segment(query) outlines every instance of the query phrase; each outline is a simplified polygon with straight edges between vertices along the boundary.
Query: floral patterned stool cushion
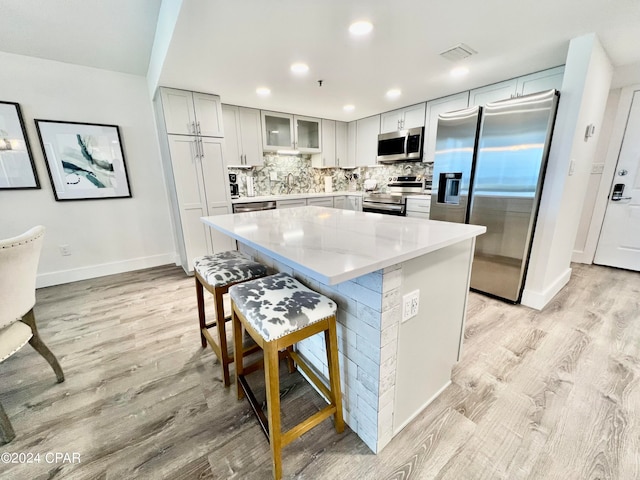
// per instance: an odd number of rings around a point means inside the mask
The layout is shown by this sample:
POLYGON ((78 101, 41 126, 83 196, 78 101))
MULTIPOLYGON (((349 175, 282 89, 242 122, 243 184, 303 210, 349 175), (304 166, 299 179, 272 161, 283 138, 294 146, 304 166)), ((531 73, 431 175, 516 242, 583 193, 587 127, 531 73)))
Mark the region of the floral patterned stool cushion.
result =
POLYGON ((332 300, 306 287, 288 274, 280 273, 229 287, 229 293, 238 310, 261 336, 267 341, 271 341, 303 328, 314 323, 335 315, 337 306, 332 300))
POLYGON ((203 280, 213 287, 219 287, 252 279, 258 277, 266 275, 266 267, 263 265, 250 259, 242 253, 235 251, 226 251, 211 255, 207 255, 195 258, 193 262, 194 268, 203 280))

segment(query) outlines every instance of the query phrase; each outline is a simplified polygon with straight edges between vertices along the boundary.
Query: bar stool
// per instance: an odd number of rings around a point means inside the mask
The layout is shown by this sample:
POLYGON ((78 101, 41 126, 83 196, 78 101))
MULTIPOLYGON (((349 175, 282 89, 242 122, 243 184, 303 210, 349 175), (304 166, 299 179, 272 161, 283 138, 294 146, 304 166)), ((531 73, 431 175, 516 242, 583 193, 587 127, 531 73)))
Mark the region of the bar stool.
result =
POLYGON ((214 254, 194 258, 195 282, 201 341, 202 347, 205 348, 208 342, 214 351, 223 368, 223 379, 225 387, 230 385, 229 364, 233 362, 233 357, 229 356, 228 352, 225 323, 230 317, 225 316, 224 310, 223 295, 227 293, 230 286, 249 280, 265 276, 267 272, 265 266, 250 259, 238 251, 225 251, 214 254), (205 307, 203 293, 203 286, 213 295, 216 314, 216 321, 206 324, 205 307), (217 327, 218 335, 218 343, 208 330, 213 327, 217 327))
POLYGON ((246 396, 271 446, 274 478, 278 480, 282 475, 282 466, 281 449, 333 414, 336 432, 342 433, 344 429, 338 358, 336 323, 336 304, 328 298, 306 287, 284 272, 232 286, 229 290, 231 299, 234 343, 236 387, 239 399, 246 396), (284 350, 298 365, 328 400, 329 405, 286 432, 282 433, 279 388, 279 350, 284 350), (329 370, 329 388, 324 384, 292 348, 295 343, 323 331, 329 370), (263 412, 246 380, 244 375, 259 368, 264 363, 265 377, 267 416, 263 412), (243 327, 263 351, 263 359, 245 367, 243 360, 242 331, 243 327))

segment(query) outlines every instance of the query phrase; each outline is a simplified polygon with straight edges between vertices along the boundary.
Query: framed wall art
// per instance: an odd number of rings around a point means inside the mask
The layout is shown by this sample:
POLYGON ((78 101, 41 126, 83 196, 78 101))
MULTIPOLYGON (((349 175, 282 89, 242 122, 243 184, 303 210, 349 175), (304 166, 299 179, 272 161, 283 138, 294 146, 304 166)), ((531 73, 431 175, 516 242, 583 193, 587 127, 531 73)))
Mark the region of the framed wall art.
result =
POLYGON ((35 121, 41 145, 55 197, 58 201, 115 198, 127 198, 131 196, 123 150, 118 126, 112 125, 57 121, 36 119, 35 121))
POLYGON ((37 175, 20 108, 18 103, 0 101, 0 189, 39 189, 40 185, 37 175))

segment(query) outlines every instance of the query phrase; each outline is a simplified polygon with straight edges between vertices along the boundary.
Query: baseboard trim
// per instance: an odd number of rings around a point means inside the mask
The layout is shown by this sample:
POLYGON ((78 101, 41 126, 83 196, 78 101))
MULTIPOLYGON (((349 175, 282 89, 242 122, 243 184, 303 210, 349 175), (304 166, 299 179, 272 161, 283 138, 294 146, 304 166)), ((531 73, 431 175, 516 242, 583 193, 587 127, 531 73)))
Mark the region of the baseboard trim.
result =
POLYGON ((571 261, 572 263, 591 264, 593 263, 593 255, 589 255, 587 252, 574 250, 573 252, 571 261))
POLYGON ((174 253, 165 254, 143 257, 108 263, 88 266, 74 269, 43 273, 38 275, 36 281, 36 288, 40 288, 62 284, 110 275, 175 263, 176 257, 174 253))
MULTIPOLYGON (((421 414, 423 410, 437 398, 445 389, 451 385, 452 381, 448 380, 436 393, 425 402, 407 419, 398 426, 393 428, 393 437, 400 433, 400 431, 413 421, 417 416, 421 414)), ((384 447, 379 445, 378 452, 384 447)))
POLYGON ((525 288, 521 302, 524 305, 537 310, 542 310, 552 299, 568 282, 570 278, 572 270, 571 268, 567 268, 548 288, 541 292, 536 292, 525 288))

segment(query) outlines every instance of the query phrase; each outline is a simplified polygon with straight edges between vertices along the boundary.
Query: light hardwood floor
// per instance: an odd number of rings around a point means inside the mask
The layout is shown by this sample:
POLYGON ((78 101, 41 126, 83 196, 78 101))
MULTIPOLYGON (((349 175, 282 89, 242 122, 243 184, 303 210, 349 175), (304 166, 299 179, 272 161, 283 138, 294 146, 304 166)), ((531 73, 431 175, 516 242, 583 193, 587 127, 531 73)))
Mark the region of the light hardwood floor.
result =
MULTIPOLYGON (((285 478, 316 479, 640 479, 640 274, 597 266, 575 265, 570 283, 541 313, 522 306, 513 306, 471 293, 462 360, 453 370, 453 384, 376 457, 352 431, 337 435, 329 419, 283 450, 285 478)), ((12 443, 0 447, 0 453, 41 453, 41 464, 0 464, 1 479, 268 479, 271 473, 269 447, 246 401, 236 401, 234 387, 225 390, 213 353, 200 348, 193 281, 178 268, 167 266, 38 290, 35 313, 44 340, 58 357, 66 375, 66 382, 56 385, 54 372, 29 345, 0 365, 0 398, 18 436, 12 443), (46 463, 45 452, 79 452, 81 464, 46 463)), ((290 425, 323 403, 297 373, 283 379, 283 424, 290 425)), ((249 379, 258 387, 261 372, 249 379)))

